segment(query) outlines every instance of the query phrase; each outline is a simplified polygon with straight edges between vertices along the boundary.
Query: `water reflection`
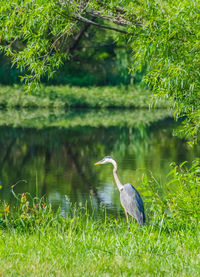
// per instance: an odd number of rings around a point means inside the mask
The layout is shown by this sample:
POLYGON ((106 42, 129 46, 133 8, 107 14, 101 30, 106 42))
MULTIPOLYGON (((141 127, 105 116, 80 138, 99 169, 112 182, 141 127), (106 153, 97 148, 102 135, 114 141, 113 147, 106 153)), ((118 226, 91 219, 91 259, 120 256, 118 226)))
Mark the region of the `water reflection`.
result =
MULTIPOLYGON (((104 124, 88 123, 91 119, 85 124, 83 119, 91 115, 84 112, 82 117, 79 112, 80 124, 68 120, 64 123, 65 127, 57 127, 53 126, 40 129, 36 128, 17 128, 6 126, 0 126, 0 166, 1 170, 0 179, 0 184, 4 187, 0 192, 0 198, 10 202, 13 201, 9 186, 21 179, 27 180, 27 183, 21 182, 16 186, 16 191, 21 193, 27 191, 35 195, 36 183, 38 183, 40 196, 46 195, 49 201, 55 206, 61 205, 62 210, 67 210, 69 203, 66 201, 65 194, 71 202, 83 203, 87 200, 97 207, 102 203, 108 206, 109 209, 117 211, 121 209, 118 192, 114 183, 112 175, 112 165, 107 165, 96 168, 93 163, 107 155, 110 155, 118 161, 119 171, 119 176, 122 183, 132 182, 143 195, 143 188, 137 186, 140 182, 142 174, 150 170, 156 176, 164 181, 169 168, 169 163, 173 161, 177 162, 181 162, 185 160, 192 160, 199 152, 199 148, 189 149, 188 145, 182 140, 172 136, 172 129, 174 126, 173 120, 156 120, 156 122, 141 122, 137 124, 121 124, 115 123, 111 113, 109 118, 105 119, 111 124, 104 124)), ((106 112, 108 118, 110 113, 106 112)), ((134 116, 137 116, 134 110, 134 116)), ((78 120, 74 113, 74 117, 78 120)))

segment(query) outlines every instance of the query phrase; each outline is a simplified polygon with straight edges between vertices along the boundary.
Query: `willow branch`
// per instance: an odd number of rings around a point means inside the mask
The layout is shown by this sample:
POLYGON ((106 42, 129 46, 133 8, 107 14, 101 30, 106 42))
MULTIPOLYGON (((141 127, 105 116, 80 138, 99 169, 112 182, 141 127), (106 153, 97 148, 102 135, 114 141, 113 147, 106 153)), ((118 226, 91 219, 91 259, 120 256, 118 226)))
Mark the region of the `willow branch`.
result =
POLYGON ((101 11, 87 11, 86 13, 94 17, 97 17, 102 19, 107 20, 115 24, 123 26, 130 26, 131 24, 130 22, 125 20, 125 19, 118 15, 114 17, 112 16, 107 15, 103 15, 99 12, 101 11))
POLYGON ((110 30, 118 32, 125 34, 130 34, 130 33, 124 30, 119 29, 117 28, 104 25, 94 22, 79 15, 74 15, 71 17, 81 22, 87 23, 91 25, 93 25, 97 27, 110 30))

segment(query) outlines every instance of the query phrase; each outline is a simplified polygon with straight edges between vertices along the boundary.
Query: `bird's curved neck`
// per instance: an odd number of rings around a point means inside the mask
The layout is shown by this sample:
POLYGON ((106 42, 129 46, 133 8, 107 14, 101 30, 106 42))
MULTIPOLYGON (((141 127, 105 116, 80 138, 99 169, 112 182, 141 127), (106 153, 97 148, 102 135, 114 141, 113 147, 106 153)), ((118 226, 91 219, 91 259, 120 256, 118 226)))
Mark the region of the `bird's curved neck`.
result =
POLYGON ((117 174, 117 164, 113 159, 112 163, 114 168, 113 169, 113 175, 117 186, 119 191, 123 188, 123 186, 120 181, 117 174))

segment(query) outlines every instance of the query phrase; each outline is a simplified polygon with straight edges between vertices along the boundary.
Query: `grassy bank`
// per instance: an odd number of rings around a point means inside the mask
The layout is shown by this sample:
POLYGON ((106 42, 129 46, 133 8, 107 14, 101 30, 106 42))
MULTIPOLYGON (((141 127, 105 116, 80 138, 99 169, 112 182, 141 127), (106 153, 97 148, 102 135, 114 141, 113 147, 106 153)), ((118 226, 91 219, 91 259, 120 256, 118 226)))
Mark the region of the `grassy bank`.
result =
POLYGON ((1 220, 0 251, 0 258, 1 276, 118 276, 199 276, 200 272, 200 260, 199 256, 200 242, 200 232, 197 224, 184 225, 177 222, 172 225, 168 219, 163 216, 154 214, 154 218, 143 227, 138 226, 135 222, 130 224, 129 231, 124 217, 108 218, 105 213, 100 218, 95 218, 88 214, 87 210, 82 208, 78 210, 73 209, 71 214, 66 213, 66 218, 61 217, 60 212, 54 213, 47 207, 38 209, 32 209, 32 215, 22 212, 11 219, 7 211, 4 220, 1 220))
POLYGON ((155 179, 143 178, 143 185, 149 198, 150 202, 145 201, 145 208, 148 222, 143 226, 138 226, 135 220, 129 223, 129 229, 124 215, 108 216, 105 208, 101 208, 97 215, 81 205, 70 206, 68 201, 69 209, 55 212, 51 211, 51 206, 40 199, 31 197, 27 192, 18 196, 13 192, 18 204, 13 207, 1 202, 0 217, 0 264, 2 276, 135 276, 200 276, 200 266, 199 191, 199 179, 200 162, 198 158, 189 169, 185 164, 172 166, 169 182, 167 186, 169 191, 168 196, 163 199, 152 185, 155 179))
MULTIPOLYGON (((65 86, 46 86, 42 87, 37 91, 27 94, 24 88, 20 86, 16 86, 12 87, 0 86, 0 107, 3 108, 69 108, 94 108, 98 109, 103 108, 124 108, 128 109, 139 108, 148 108, 152 104, 151 93, 145 90, 138 87, 94 87, 84 88, 65 86)), ((167 101, 160 100, 156 102, 156 108, 166 108, 168 105, 167 101)))

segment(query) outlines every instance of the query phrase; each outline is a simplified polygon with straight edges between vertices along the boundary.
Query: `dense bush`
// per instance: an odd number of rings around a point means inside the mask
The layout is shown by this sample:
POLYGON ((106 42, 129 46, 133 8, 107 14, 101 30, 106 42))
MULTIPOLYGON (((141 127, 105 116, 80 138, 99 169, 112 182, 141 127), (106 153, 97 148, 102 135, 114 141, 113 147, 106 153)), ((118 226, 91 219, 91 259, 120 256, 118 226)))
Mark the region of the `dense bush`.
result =
POLYGON ((176 224, 185 225, 191 225, 195 222, 199 223, 200 219, 200 212, 199 214, 200 206, 200 159, 195 159, 190 166, 186 161, 179 165, 172 163, 171 166, 171 170, 168 175, 168 182, 164 185, 165 191, 161 190, 161 185, 156 179, 151 176, 144 176, 143 181, 143 186, 145 186, 146 190, 147 199, 150 203, 151 216, 153 217, 154 212, 164 216, 167 221, 169 226, 172 224, 172 229, 176 224))

